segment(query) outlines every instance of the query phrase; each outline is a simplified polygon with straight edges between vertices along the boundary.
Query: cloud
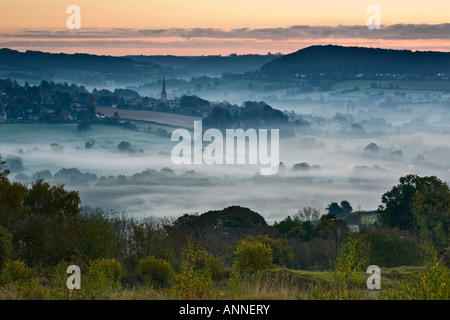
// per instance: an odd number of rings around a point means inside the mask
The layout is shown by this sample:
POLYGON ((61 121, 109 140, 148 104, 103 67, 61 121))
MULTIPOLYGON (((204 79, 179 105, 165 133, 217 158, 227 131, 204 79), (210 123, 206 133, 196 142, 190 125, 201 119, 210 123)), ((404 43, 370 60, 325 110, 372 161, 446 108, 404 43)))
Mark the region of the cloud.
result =
POLYGON ((380 29, 370 30, 364 25, 313 26, 307 25, 299 25, 282 28, 238 28, 227 30, 216 28, 178 28, 156 29, 132 29, 128 28, 96 29, 92 28, 73 31, 74 30, 22 30, 14 32, 0 34, 0 38, 55 39, 140 39, 167 38, 198 39, 206 38, 217 39, 241 39, 274 40, 317 39, 376 39, 399 40, 438 39, 450 39, 450 23, 443 24, 397 24, 384 26, 380 29))
POLYGON ((148 54, 198 55, 211 54, 249 53, 258 54, 265 54, 269 51, 274 52, 290 53, 312 45, 338 45, 368 47, 380 47, 394 49, 446 51, 450 51, 450 24, 395 24, 372 30, 368 29, 365 25, 311 26, 307 25, 298 25, 289 27, 267 28, 237 28, 228 30, 217 28, 176 28, 154 29, 112 28, 107 29, 87 28, 76 30, 51 30, 25 29, 8 32, 0 33, 0 46, 20 50, 37 50, 53 52, 104 54, 111 55, 148 54))

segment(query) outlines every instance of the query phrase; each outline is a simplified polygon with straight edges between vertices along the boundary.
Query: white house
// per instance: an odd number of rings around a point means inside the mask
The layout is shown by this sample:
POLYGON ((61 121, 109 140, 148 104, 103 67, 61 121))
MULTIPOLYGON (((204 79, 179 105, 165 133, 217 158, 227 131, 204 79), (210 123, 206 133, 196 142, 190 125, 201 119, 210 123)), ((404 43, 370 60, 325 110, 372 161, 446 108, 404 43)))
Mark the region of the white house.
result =
POLYGON ((347 225, 348 228, 350 232, 354 233, 358 233, 360 230, 359 225, 347 225))

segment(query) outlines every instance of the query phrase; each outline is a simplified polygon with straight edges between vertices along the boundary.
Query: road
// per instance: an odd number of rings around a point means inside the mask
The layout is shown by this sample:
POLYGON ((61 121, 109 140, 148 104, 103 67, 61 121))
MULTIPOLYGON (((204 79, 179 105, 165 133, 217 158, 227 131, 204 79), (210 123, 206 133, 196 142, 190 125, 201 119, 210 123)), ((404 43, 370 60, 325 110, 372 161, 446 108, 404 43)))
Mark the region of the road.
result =
POLYGON ((110 107, 96 107, 95 109, 97 112, 102 113, 107 117, 113 117, 116 111, 118 113, 120 118, 130 120, 146 121, 169 125, 177 127, 189 128, 193 128, 194 121, 201 121, 203 118, 197 117, 167 113, 161 112, 142 110, 135 110, 117 109, 110 107))

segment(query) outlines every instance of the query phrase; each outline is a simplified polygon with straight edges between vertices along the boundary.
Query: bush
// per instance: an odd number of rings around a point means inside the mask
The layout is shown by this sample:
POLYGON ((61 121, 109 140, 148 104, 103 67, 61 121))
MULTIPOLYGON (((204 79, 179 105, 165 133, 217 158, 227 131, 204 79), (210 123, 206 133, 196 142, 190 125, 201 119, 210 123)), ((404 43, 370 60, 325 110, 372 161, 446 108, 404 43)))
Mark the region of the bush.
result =
POLYGON ((199 263, 199 261, 204 261, 208 255, 207 251, 196 243, 190 238, 187 245, 183 250, 182 255, 181 271, 176 278, 176 283, 172 290, 174 297, 185 300, 211 299, 215 292, 214 285, 211 274, 211 271, 206 268, 204 263, 199 263))
POLYGON ((171 283, 174 279, 175 273, 170 263, 163 259, 158 259, 153 256, 149 256, 139 260, 138 265, 138 271, 143 277, 146 283, 151 284, 162 287, 166 286, 171 283))
POLYGON ((89 271, 88 269, 88 274, 92 276, 104 276, 108 281, 115 282, 119 282, 123 274, 123 269, 121 264, 117 259, 111 258, 113 259, 98 259, 94 261, 90 262, 89 271))
POLYGON ((84 281, 82 280, 82 289, 86 288, 86 291, 92 294, 96 298, 100 298, 104 295, 108 295, 113 290, 120 289, 121 285, 120 280, 123 275, 123 269, 121 264, 117 259, 111 258, 113 259, 99 259, 90 262, 89 268, 84 281))
POLYGON ((359 289, 362 287, 364 277, 362 277, 366 264, 368 249, 365 245, 361 243, 351 234, 349 234, 348 240, 339 250, 338 256, 336 260, 336 265, 334 275, 335 284, 337 285, 337 299, 357 299, 361 293, 359 289))
POLYGON ((274 259, 271 247, 267 244, 257 241, 250 239, 243 239, 237 247, 234 252, 236 256, 235 261, 234 267, 238 270, 242 272, 254 272, 264 270, 270 268, 274 259))
POLYGON ((392 287, 390 290, 381 291, 380 299, 397 300, 403 300, 407 299, 414 300, 448 300, 450 297, 450 289, 449 285, 450 277, 450 270, 443 263, 442 259, 439 259, 435 250, 432 250, 431 255, 425 258, 425 265, 419 274, 409 274, 405 277, 394 279, 392 287))
MULTIPOLYGON (((82 297, 82 290, 70 289, 67 286, 67 280, 71 274, 66 272, 70 265, 81 265, 77 262, 69 262, 64 260, 60 260, 57 265, 49 269, 48 273, 50 277, 51 285, 52 290, 51 291, 52 298, 59 300, 66 299, 76 299, 82 297)), ((85 274, 84 273, 83 266, 81 268, 81 275, 85 274)), ((83 288, 83 277, 81 277, 81 285, 83 288)))
POLYGON ((370 249, 369 251, 368 262, 369 265, 373 264, 381 267, 388 268, 400 266, 416 266, 421 264, 421 249, 419 243, 411 236, 406 232, 397 229, 391 229, 389 230, 378 230, 368 231, 362 234, 361 235, 361 240, 369 245, 370 249))
POLYGON ((248 237, 247 239, 251 240, 265 244, 271 248, 273 256, 273 264, 279 267, 286 267, 287 264, 293 260, 294 256, 292 247, 287 244, 288 240, 286 239, 273 239, 266 235, 258 235, 260 236, 248 237))
POLYGON ((225 271, 221 263, 217 258, 210 254, 208 254, 204 259, 200 261, 202 265, 210 274, 213 280, 219 280, 225 277, 226 272, 225 271))
POLYGON ((0 286, 12 283, 17 284, 22 284, 28 282, 32 280, 32 269, 27 266, 24 261, 18 260, 7 260, 1 273, 0 274, 0 286))
POLYGON ((437 252, 433 250, 432 255, 425 258, 426 267, 421 276, 423 289, 424 299, 437 300, 447 300, 450 298, 449 275, 450 277, 449 269, 444 266, 442 259, 438 258, 437 252))

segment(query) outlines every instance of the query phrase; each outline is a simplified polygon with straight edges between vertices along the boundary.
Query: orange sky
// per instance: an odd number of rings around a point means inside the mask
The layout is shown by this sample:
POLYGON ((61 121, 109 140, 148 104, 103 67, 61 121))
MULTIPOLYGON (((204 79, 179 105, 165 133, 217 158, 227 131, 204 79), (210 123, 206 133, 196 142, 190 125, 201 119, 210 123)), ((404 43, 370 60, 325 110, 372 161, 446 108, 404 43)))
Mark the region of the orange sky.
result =
POLYGON ((327 44, 358 45, 397 48, 417 50, 441 50, 450 51, 449 39, 427 35, 428 39, 366 39, 354 35, 324 38, 323 34, 316 36, 312 33, 301 37, 279 38, 275 35, 269 39, 264 39, 233 36, 232 39, 227 38, 203 36, 157 36, 154 32, 151 36, 141 37, 133 36, 127 37, 126 30, 146 30, 210 28, 226 31, 241 28, 255 29, 272 28, 287 28, 300 25, 317 26, 360 26, 364 28, 369 15, 366 11, 367 7, 373 4, 379 5, 381 12, 381 25, 386 26, 398 24, 435 25, 450 23, 450 0, 395 0, 348 0, 344 1, 328 0, 323 1, 277 0, 111 0, 0 0, 0 47, 6 47, 22 50, 39 50, 55 52, 84 52, 115 55, 130 54, 215 54, 244 53, 291 52, 312 44, 327 44), (69 5, 78 5, 81 10, 81 30, 67 30, 66 23, 67 15, 66 10, 69 5), (104 38, 102 32, 106 34, 112 30, 121 30, 119 35, 104 38), (95 30, 95 35, 79 37, 87 30, 95 30), (57 39, 54 35, 55 31, 59 31, 57 39))

